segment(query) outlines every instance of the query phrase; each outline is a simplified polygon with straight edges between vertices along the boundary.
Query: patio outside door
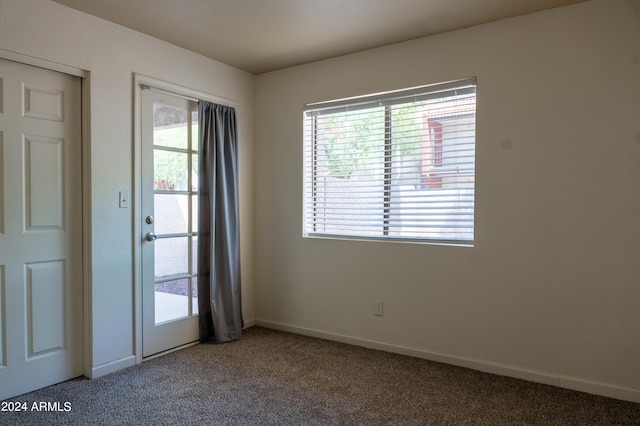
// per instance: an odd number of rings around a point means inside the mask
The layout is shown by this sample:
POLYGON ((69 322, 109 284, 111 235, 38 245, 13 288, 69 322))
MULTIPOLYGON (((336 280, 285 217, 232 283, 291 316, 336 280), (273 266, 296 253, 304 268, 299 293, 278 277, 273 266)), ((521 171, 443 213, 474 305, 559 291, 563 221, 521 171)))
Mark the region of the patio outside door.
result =
POLYGON ((197 197, 198 131, 197 102, 150 89, 144 89, 141 98, 142 159, 141 172, 142 251, 143 343, 143 357, 154 355, 198 340, 196 253, 197 245, 197 197))

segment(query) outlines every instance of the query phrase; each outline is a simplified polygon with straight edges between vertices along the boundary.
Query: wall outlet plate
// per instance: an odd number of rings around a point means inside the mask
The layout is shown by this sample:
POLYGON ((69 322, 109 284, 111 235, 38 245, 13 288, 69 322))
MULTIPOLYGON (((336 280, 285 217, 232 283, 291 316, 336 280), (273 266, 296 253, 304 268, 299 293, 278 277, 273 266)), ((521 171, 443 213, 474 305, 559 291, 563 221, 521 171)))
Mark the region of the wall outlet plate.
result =
POLYGON ((374 310, 374 316, 383 316, 383 302, 381 301, 375 301, 374 304, 373 308, 374 310))

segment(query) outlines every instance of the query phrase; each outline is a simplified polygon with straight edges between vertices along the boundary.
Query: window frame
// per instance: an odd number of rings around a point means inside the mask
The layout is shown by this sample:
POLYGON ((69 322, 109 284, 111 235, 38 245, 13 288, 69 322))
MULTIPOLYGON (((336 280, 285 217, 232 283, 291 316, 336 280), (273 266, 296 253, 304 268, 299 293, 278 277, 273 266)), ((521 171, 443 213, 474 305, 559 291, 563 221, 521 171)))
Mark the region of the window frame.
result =
MULTIPOLYGON (((395 91, 309 104, 305 105, 304 115, 303 206, 303 238, 311 238, 406 242, 463 246, 473 246, 475 242, 475 188, 476 104, 477 84, 475 76, 467 79, 416 87, 395 91), (398 104, 441 99, 444 103, 448 97, 468 95, 473 98, 473 112, 460 113, 459 116, 473 116, 473 156, 471 197, 472 201, 471 213, 465 213, 472 216, 471 238, 436 238, 417 235, 416 231, 410 236, 390 235, 389 225, 391 221, 391 202, 393 179, 394 143, 392 129, 392 106, 398 104), (381 235, 371 235, 327 232, 318 230, 317 209, 318 165, 318 116, 326 114, 331 114, 344 111, 366 110, 384 106, 384 187, 382 191, 383 203, 381 227, 381 235), (312 214, 307 214, 310 209, 312 214)), ((428 121, 426 131, 434 136, 431 155, 434 168, 443 168, 442 123, 438 120, 428 121)), ((436 178, 433 183, 428 178, 424 179, 429 188, 443 188, 436 178)), ((420 162, 424 161, 424 153, 420 152, 420 162)), ((456 208, 452 210, 457 213, 463 209, 456 208)), ((453 111, 449 118, 458 116, 453 111)))

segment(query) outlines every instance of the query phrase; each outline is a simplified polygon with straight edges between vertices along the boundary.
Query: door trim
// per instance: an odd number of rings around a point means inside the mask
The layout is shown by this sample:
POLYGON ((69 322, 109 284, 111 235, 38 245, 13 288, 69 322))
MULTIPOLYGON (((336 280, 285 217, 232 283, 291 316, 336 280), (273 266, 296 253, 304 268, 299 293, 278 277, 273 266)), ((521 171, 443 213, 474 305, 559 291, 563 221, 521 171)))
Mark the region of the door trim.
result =
POLYGON ((232 107, 236 106, 236 101, 234 100, 210 94, 140 74, 134 73, 133 84, 134 111, 133 182, 132 199, 133 207, 133 227, 132 244, 133 248, 134 310, 134 348, 136 365, 143 362, 142 332, 143 328, 142 309, 143 305, 142 294, 142 248, 143 238, 141 225, 142 221, 142 213, 141 209, 142 201, 141 187, 142 181, 141 175, 142 171, 142 137, 141 114, 142 90, 141 86, 145 86, 174 95, 197 99, 232 107))
POLYGON ((80 138, 81 160, 81 206, 82 210, 81 215, 82 219, 81 234, 82 245, 81 249, 82 287, 83 295, 82 299, 83 323, 83 368, 84 376, 92 378, 93 349, 92 340, 92 302, 91 243, 91 193, 90 116, 90 71, 83 69, 30 56, 0 48, 0 59, 8 60, 28 66, 32 66, 77 77, 81 79, 81 116, 80 120, 81 130, 80 138))
MULTIPOLYGON (((0 49, 0 58, 11 61, 21 63, 25 65, 33 66, 74 76, 84 79, 89 77, 89 71, 74 67, 26 55, 3 49, 0 49)), ((84 92, 84 86, 82 88, 84 92)))

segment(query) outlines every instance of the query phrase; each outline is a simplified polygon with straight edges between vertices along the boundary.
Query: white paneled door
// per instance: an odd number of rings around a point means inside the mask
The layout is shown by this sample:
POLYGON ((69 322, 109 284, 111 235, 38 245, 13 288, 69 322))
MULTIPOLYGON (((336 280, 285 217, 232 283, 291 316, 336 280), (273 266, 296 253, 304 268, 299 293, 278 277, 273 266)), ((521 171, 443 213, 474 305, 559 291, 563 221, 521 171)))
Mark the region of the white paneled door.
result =
POLYGON ((196 255, 197 237, 198 131, 197 102, 146 88, 142 93, 141 115, 142 163, 141 167, 142 263, 143 327, 142 334, 143 358, 185 345, 198 340, 197 289, 196 255))
POLYGON ((81 83, 80 78, 0 59, 0 400, 83 375, 82 244, 81 117, 81 83))

